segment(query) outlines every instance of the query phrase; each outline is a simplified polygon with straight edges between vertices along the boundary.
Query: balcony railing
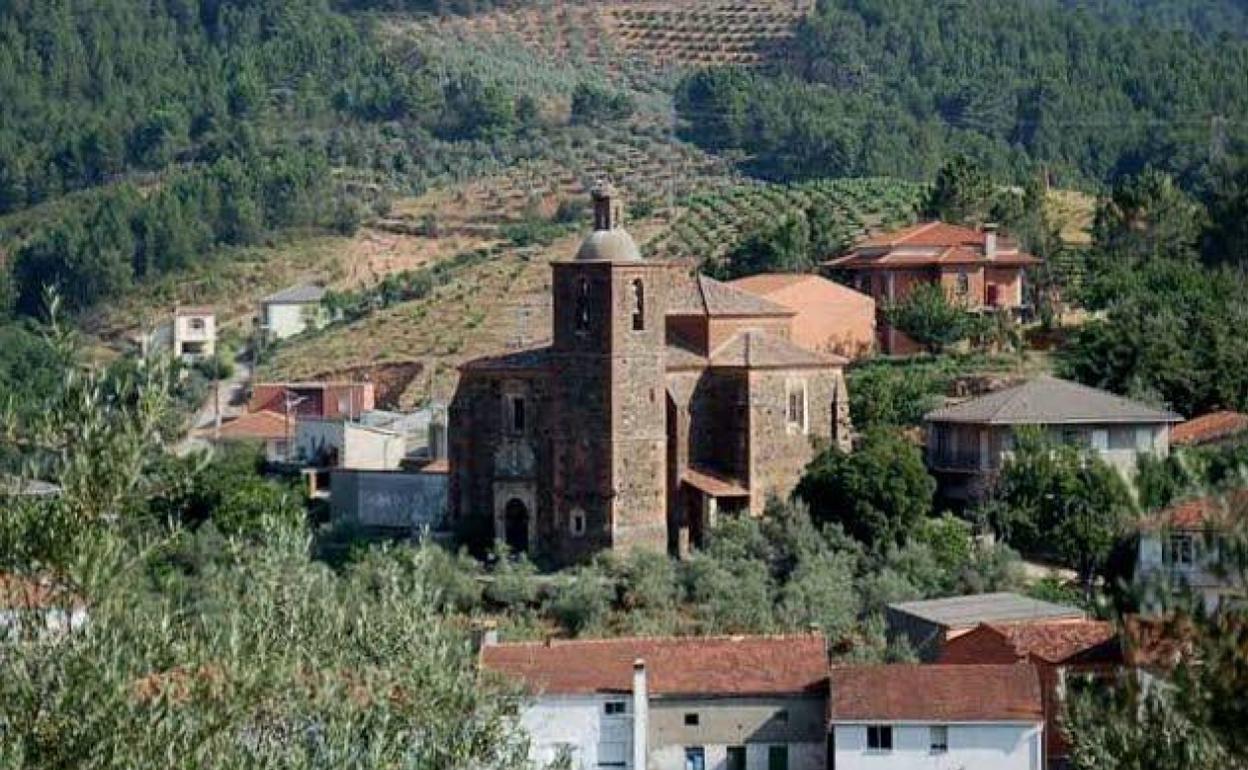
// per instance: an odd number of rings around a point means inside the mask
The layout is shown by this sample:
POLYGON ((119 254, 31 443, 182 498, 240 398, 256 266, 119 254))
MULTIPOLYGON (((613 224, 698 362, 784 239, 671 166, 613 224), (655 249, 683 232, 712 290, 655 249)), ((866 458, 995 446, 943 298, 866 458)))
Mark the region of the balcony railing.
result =
POLYGON ((930 465, 935 468, 949 470, 979 470, 981 466, 981 453, 976 450, 961 450, 957 451, 945 450, 930 453, 928 460, 930 465))

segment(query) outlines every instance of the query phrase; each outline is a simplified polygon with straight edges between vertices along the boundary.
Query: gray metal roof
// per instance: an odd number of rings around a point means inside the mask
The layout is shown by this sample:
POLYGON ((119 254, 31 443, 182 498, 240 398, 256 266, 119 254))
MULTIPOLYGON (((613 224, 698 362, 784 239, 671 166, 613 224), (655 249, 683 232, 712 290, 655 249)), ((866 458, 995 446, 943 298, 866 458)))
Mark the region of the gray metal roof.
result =
POLYGON ((946 628, 968 628, 984 623, 1037 620, 1085 619, 1085 613, 1077 608, 1033 599, 1013 593, 1001 592, 944 598, 940 599, 908 602, 889 605, 889 610, 914 616, 946 628))
POLYGON ((261 301, 266 304, 296 304, 319 303, 324 297, 327 291, 324 287, 314 284, 302 284, 286 288, 266 297, 261 301))
POLYGON ((1172 412, 1158 409, 1100 390, 1049 376, 1042 376, 1025 383, 958 404, 930 412, 924 418, 930 422, 949 422, 1000 425, 1037 425, 1115 423, 1156 423, 1179 422, 1184 418, 1172 412))

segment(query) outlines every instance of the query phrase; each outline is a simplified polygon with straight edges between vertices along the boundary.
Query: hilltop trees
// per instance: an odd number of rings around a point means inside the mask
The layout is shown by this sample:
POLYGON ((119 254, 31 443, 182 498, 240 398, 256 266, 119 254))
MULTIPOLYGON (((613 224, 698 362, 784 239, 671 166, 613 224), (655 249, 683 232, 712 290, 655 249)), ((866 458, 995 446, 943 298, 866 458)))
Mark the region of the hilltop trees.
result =
POLYGON ((914 288, 904 300, 884 307, 884 315, 889 324, 923 346, 930 354, 940 354, 951 346, 968 338, 977 328, 976 319, 963 307, 950 301, 944 288, 938 284, 922 284, 914 288))

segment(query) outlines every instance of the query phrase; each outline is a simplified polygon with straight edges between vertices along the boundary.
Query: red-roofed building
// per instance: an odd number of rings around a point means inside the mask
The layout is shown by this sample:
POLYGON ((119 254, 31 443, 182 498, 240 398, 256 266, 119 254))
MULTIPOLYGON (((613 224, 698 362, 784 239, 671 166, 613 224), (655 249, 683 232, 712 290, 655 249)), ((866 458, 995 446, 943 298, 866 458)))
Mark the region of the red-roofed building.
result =
POLYGON ((1218 411, 1199 416, 1175 426, 1172 430, 1171 443, 1176 446, 1198 446, 1214 444, 1230 443, 1244 438, 1248 431, 1248 415, 1232 411, 1218 411))
POLYGON ((809 349, 855 359, 872 352, 875 347, 876 305, 870 296, 817 275, 788 273, 766 273, 730 281, 730 286, 756 295, 792 309, 797 315, 793 318, 791 337, 795 343, 809 349))
POLYGON ((263 447, 265 458, 269 463, 283 463, 288 460, 296 426, 294 414, 289 416, 275 411, 261 411, 245 413, 222 424, 219 429, 212 427, 199 429, 196 433, 199 437, 218 443, 243 444, 253 444, 263 447))
POLYGON ((1207 608, 1212 610, 1223 602, 1243 600, 1248 591, 1242 580, 1243 575, 1227 574, 1218 568, 1220 540, 1230 528, 1243 527, 1248 520, 1248 489, 1239 489, 1228 494, 1183 500, 1146 519, 1141 526, 1136 578, 1147 595, 1146 605, 1151 607, 1161 602, 1164 593, 1185 587, 1200 596, 1207 608))
POLYGON ((978 665, 1033 664, 1041 681, 1046 729, 1045 752, 1047 767, 1059 767, 1069 750, 1059 723, 1063 712, 1061 696, 1065 679, 1069 674, 1100 675, 1116 671, 1124 661, 1116 630, 1108 622, 1085 620, 1079 621, 1021 623, 1000 625, 984 624, 944 645, 938 661, 943 664, 978 665))
POLYGON ((1041 766, 1044 719, 1042 692, 1036 668, 1023 664, 989 665, 907 665, 833 666, 829 678, 828 715, 832 766, 840 770, 868 770, 872 768, 949 767, 964 770, 1036 770, 1041 766))
MULTIPOLYGON (((827 267, 853 272, 856 288, 874 298, 879 308, 904 301, 917 285, 932 284, 941 285, 950 298, 973 310, 999 308, 1018 312, 1025 304, 1024 282, 1026 269, 1041 262, 1036 257, 1022 252, 1016 243, 1001 238, 994 225, 976 229, 933 221, 918 224, 902 230, 873 237, 861 242, 846 256, 826 262, 827 267)), ((921 347, 879 319, 877 326, 880 349, 886 353, 903 354, 918 352, 921 347)))
POLYGON ((521 718, 532 739, 531 758, 538 767, 551 763, 563 753, 571 754, 572 767, 649 768, 655 770, 685 770, 689 768, 788 768, 792 770, 823 770, 827 767, 825 715, 827 676, 826 640, 820 635, 797 636, 649 638, 555 641, 544 643, 497 644, 487 640, 479 655, 482 670, 515 682, 534 698, 521 718))

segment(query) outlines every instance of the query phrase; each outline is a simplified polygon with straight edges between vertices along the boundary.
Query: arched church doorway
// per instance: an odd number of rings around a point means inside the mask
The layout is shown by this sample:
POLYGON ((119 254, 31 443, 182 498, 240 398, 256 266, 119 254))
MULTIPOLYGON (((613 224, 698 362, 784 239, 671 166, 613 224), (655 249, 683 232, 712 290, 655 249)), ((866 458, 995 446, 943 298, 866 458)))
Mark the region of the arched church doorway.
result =
POLYGON ((513 498, 506 505, 504 512, 504 536, 506 544, 513 553, 520 553, 527 552, 529 548, 529 511, 521 500, 513 498))

